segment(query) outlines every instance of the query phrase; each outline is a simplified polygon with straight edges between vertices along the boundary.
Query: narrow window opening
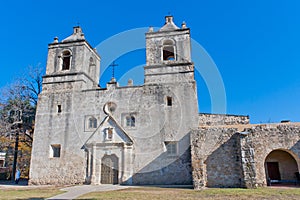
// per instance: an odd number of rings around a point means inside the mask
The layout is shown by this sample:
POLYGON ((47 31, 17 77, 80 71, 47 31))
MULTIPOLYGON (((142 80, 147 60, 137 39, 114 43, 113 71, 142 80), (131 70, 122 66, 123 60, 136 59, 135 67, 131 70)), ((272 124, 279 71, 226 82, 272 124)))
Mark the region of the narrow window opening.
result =
POLYGON ((94 69, 95 63, 94 65, 94 60, 91 56, 89 60, 89 73, 94 74, 95 72, 94 73, 94 69))
POLYGON ((62 112, 62 109, 61 105, 57 105, 57 112, 60 113, 62 112))
POLYGON ((93 128, 97 128, 97 119, 94 118, 93 123, 93 128))
POLYGON ((108 140, 112 140, 113 134, 113 128, 108 128, 107 134, 107 138, 108 140))
POLYGON ((172 97, 168 96, 167 99, 167 106, 172 106, 172 97))
POLYGON ((135 127, 135 117, 133 116, 131 116, 131 127, 135 127))
POLYGON ((65 51, 64 53, 63 51, 62 60, 63 63, 62 64, 62 70, 69 70, 70 68, 70 61, 71 55, 69 51, 65 51))
POLYGON ((89 120, 89 128, 92 128, 93 126, 93 121, 91 117, 89 120))
POLYGON ((58 157, 56 158, 60 157, 61 151, 61 145, 57 144, 55 145, 51 145, 51 150, 50 155, 51 153, 50 157, 58 157))
POLYGON ((126 126, 129 127, 131 123, 130 121, 130 117, 128 115, 126 118, 126 126))
POLYGON ((0 160, 0 167, 4 167, 4 160, 0 160))

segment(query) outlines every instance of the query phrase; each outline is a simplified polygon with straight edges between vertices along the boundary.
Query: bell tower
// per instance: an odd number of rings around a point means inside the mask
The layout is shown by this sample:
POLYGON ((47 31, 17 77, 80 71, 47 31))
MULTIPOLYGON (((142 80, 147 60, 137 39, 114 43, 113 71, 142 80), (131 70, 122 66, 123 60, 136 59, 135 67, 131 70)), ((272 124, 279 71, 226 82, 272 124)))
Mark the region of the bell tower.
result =
POLYGON ((165 25, 155 32, 151 26, 146 34, 146 56, 145 77, 145 84, 160 83, 187 82, 194 81, 194 66, 191 60, 190 29, 186 27, 186 25, 183 21, 181 28, 177 27, 173 21, 173 16, 165 16, 165 25))
POLYGON ((70 89, 75 90, 90 89, 98 86, 99 81, 100 67, 100 57, 97 53, 85 39, 84 35, 82 31, 81 27, 77 26, 73 28, 73 34, 59 42, 57 36, 52 43, 48 45, 48 57, 47 61, 46 74, 43 78, 43 91, 49 91, 66 90, 70 89))

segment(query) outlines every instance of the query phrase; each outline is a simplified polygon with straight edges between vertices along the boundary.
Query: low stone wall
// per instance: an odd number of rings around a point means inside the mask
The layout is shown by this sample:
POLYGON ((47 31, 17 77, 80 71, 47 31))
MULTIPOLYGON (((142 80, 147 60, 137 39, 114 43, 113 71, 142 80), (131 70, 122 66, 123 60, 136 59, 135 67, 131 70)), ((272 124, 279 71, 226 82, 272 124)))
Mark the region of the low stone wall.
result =
POLYGON ((163 162, 168 162, 168 158, 163 155, 160 156, 166 160, 163 161, 162 159, 158 158, 148 165, 157 165, 161 169, 151 171, 145 168, 143 171, 134 174, 132 178, 133 182, 133 185, 192 185, 192 171, 190 166, 191 162, 190 147, 179 157, 175 156, 174 158, 170 158, 171 161, 170 164, 166 164, 165 167, 163 162))
POLYGON ((249 116, 240 115, 236 115, 218 114, 212 114, 200 113, 199 116, 199 126, 206 126, 225 125, 230 125, 245 124, 249 124, 249 116))
POLYGON ((78 155, 72 154, 67 154, 66 152, 62 152, 63 157, 61 159, 57 158, 49 158, 49 161, 46 163, 42 163, 38 160, 36 160, 35 165, 39 164, 40 168, 35 167, 30 169, 38 170, 39 173, 34 173, 34 177, 30 171, 31 175, 29 179, 29 185, 72 185, 81 184, 85 183, 85 176, 86 176, 85 172, 86 166, 84 158, 78 155), (66 162, 67 159, 70 162, 66 162))
POLYGON ((235 187, 254 188, 258 186, 267 186, 267 180, 265 166, 266 157, 274 150, 279 150, 288 153, 291 157, 295 159, 299 172, 300 162, 300 124, 280 124, 254 125, 250 128, 246 124, 244 131, 240 132, 234 127, 229 128, 224 126, 212 127, 203 127, 191 132, 191 149, 193 182, 195 190, 204 187, 235 187))
POLYGON ((297 163, 298 167, 298 172, 300 165, 300 125, 291 123, 292 124, 275 124, 259 125, 254 127, 250 129, 245 129, 245 133, 241 135, 241 145, 243 150, 250 152, 252 152, 254 160, 251 162, 255 171, 255 181, 258 186, 267 186, 267 181, 265 169, 265 162, 266 158, 272 151, 277 150, 281 150, 290 154, 294 158, 297 163))
POLYGON ((241 173, 240 150, 238 141, 237 136, 237 129, 231 128, 199 128, 198 130, 194 130, 191 134, 191 149, 193 177, 193 182, 195 189, 199 189, 203 187, 241 187, 241 173))

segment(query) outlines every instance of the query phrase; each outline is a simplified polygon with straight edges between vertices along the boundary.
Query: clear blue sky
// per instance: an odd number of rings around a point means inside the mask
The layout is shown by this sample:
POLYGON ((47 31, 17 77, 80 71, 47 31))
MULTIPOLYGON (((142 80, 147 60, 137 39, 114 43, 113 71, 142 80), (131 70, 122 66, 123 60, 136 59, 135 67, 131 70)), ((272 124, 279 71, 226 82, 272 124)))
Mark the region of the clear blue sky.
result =
MULTIPOLYGON (((177 1, 153 0, 146 3, 142 1, 76 1, 37 1, 27 1, 7 1, 1 3, 0 11, 1 29, 0 36, 1 40, 1 57, 0 61, 1 71, 0 87, 7 85, 16 77, 23 73, 28 66, 40 64, 45 67, 47 56, 47 44, 52 42, 55 35, 62 39, 72 34, 72 27, 80 23, 86 38, 92 46, 96 46, 102 41, 120 32, 140 27, 157 26, 162 26, 164 22, 164 16, 170 13, 174 16, 175 24, 180 25, 182 21, 186 21, 187 26, 191 28, 191 37, 204 47, 216 64, 224 81, 227 98, 227 113, 250 115, 252 123, 267 122, 277 122, 283 119, 289 119, 293 121, 300 121, 300 19, 300 1, 296 0, 239 0, 225 1, 221 0, 177 1)), ((117 60, 119 65, 115 76, 119 78, 126 67, 144 64, 145 55, 144 51, 137 51, 117 60)), ((206 86, 201 77, 197 77, 200 112, 210 112, 210 97, 206 86)), ((105 75, 100 85, 105 85, 105 75)))

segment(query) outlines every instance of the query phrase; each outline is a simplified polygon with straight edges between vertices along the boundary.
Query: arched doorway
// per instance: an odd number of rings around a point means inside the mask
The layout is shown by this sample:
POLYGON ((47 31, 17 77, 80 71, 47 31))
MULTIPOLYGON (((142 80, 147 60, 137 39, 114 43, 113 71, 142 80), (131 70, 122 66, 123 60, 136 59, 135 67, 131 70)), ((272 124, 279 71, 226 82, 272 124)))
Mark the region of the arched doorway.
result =
POLYGON ((118 157, 115 155, 106 155, 102 158, 101 163, 101 184, 118 184, 118 157))
POLYGON ((272 183, 291 183, 297 180, 296 174, 294 173, 298 172, 298 166, 296 161, 292 155, 288 152, 284 150, 275 150, 268 154, 268 155, 265 160, 265 165, 266 177, 269 184, 272 183))

